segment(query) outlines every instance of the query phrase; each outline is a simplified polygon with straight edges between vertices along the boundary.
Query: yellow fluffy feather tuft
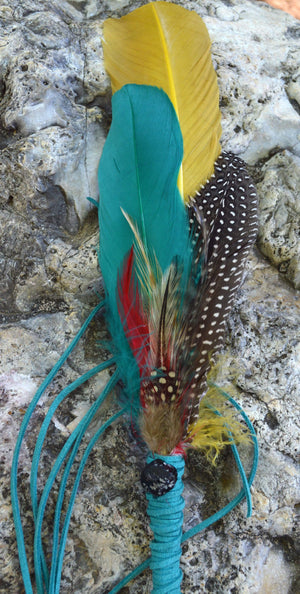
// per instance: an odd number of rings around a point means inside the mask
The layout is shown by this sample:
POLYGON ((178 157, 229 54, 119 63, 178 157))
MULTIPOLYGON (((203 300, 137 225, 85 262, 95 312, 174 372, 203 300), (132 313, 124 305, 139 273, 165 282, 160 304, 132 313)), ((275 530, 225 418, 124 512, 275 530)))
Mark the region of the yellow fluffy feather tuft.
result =
POLYGON ((249 431, 239 418, 238 413, 230 404, 223 392, 217 386, 210 384, 207 393, 200 403, 198 420, 189 427, 188 436, 191 441, 191 447, 203 450, 207 456, 208 460, 214 464, 219 454, 224 447, 229 444, 249 443, 251 440, 249 431))

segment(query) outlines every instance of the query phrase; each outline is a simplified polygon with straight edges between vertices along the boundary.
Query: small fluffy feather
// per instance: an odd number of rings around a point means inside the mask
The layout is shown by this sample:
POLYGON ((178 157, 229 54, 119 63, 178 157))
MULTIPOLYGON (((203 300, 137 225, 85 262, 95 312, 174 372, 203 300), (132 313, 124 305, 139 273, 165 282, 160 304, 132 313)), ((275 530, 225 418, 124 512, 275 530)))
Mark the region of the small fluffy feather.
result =
POLYGON ((223 391, 221 392, 217 386, 209 384, 209 388, 204 398, 201 400, 199 408, 199 416, 196 422, 189 426, 188 436, 191 442, 190 446, 204 451, 209 461, 215 463, 218 455, 225 446, 233 443, 237 444, 250 442, 250 434, 246 427, 238 418, 238 412, 230 404, 223 391))
POLYGON ((142 436, 151 451, 161 455, 169 455, 181 440, 182 436, 182 425, 180 411, 176 403, 169 404, 164 401, 159 404, 148 405, 141 416, 140 423, 140 427, 142 436))

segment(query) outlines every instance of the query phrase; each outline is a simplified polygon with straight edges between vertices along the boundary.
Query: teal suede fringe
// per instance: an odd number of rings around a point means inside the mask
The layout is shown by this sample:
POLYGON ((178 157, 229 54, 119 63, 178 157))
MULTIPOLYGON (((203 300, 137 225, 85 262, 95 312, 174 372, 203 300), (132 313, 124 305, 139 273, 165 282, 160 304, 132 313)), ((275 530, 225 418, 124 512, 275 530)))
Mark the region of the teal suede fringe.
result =
MULTIPOLYGON (((73 382, 61 392, 50 406, 40 430, 32 460, 30 487, 32 510, 34 521, 34 557, 36 590, 37 594, 59 594, 64 553, 72 510, 81 477, 90 452, 98 439, 110 425, 128 411, 126 407, 118 411, 100 427, 87 445, 82 455, 73 484, 70 491, 70 472, 87 430, 99 408, 119 380, 118 369, 111 377, 105 388, 65 443, 50 472, 39 500, 38 498, 37 483, 39 463, 43 445, 51 419, 61 402, 76 388, 98 373, 114 364, 116 360, 111 359, 97 366, 73 382), (53 531, 51 564, 48 568, 43 545, 42 533, 45 510, 52 487, 63 465, 64 469, 60 484, 56 505, 53 531), (66 487, 71 494, 66 507, 65 501, 66 487)), ((182 535, 184 500, 182 496, 183 486, 182 477, 184 470, 184 459, 180 456, 155 456, 176 467, 178 476, 175 486, 169 493, 157 498, 147 494, 150 523, 154 536, 151 546, 151 556, 136 568, 112 589, 109 594, 116 594, 130 581, 148 567, 152 568, 153 582, 152 594, 180 594, 180 586, 182 579, 182 572, 180 568, 181 543, 203 530, 224 516, 245 498, 247 502, 248 516, 251 515, 251 499, 250 488, 255 476, 258 460, 258 447, 254 428, 244 411, 232 398, 225 394, 232 405, 239 411, 250 431, 254 448, 253 462, 249 477, 247 477, 235 445, 231 445, 237 466, 242 479, 243 486, 239 494, 229 503, 216 513, 182 535)), ((33 594, 34 590, 30 574, 25 545, 18 494, 18 466, 21 447, 33 413, 42 395, 72 351, 96 314, 103 309, 104 303, 100 303, 92 312, 70 345, 39 388, 25 414, 17 440, 13 460, 11 474, 11 498, 21 570, 26 594, 33 594)), ((153 461, 153 456, 149 455, 148 462, 153 461)))

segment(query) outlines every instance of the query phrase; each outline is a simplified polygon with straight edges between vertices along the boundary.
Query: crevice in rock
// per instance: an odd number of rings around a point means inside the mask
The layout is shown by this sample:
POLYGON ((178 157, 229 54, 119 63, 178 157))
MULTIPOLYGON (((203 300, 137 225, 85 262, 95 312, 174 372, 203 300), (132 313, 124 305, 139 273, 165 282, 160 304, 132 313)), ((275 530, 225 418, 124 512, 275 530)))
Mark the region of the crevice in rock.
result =
POLYGON ((292 99, 287 91, 287 96, 290 103, 294 109, 297 113, 299 116, 300 114, 300 106, 297 100, 293 98, 292 99))

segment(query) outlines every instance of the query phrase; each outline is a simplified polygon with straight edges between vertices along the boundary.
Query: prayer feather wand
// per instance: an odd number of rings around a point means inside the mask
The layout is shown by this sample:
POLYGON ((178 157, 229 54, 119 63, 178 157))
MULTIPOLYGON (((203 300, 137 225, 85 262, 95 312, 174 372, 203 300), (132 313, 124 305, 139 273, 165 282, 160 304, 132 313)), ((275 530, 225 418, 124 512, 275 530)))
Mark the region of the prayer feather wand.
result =
MULTIPOLYGON (((99 188, 100 264, 105 286, 106 319, 113 339, 113 359, 80 378, 77 385, 108 365, 116 364, 117 372, 80 426, 67 441, 50 474, 39 502, 37 496, 37 473, 42 444, 53 413, 62 399, 74 386, 68 387, 51 406, 42 427, 33 458, 31 492, 35 529, 35 571, 38 592, 59 593, 61 569, 69 521, 79 480, 91 447, 106 426, 125 411, 130 412, 132 422, 149 448, 147 464, 142 474, 142 483, 147 491, 148 512, 153 533, 150 564, 152 570, 154 594, 179 594, 182 575, 180 568, 181 541, 222 516, 245 496, 251 513, 249 487, 255 475, 257 455, 248 481, 242 468, 235 444, 244 439, 244 430, 233 412, 235 408, 242 414, 256 445, 253 426, 232 398, 208 383, 207 377, 214 358, 221 346, 227 317, 240 282, 245 260, 256 235, 257 223, 256 191, 242 161, 231 153, 221 153, 219 141, 221 134, 218 89, 210 54, 210 40, 204 23, 197 14, 167 2, 149 3, 118 20, 109 19, 104 26, 104 59, 112 84, 112 123, 99 164, 99 188), (243 489, 233 502, 186 535, 182 537, 184 459, 188 448, 201 448, 212 460, 228 442, 232 447, 243 481, 243 489), (122 381, 122 410, 100 429, 90 442, 81 462, 60 538, 59 527, 65 486, 82 437, 98 407, 120 377, 122 381), (55 514, 52 562, 49 575, 43 550, 41 533, 45 507, 54 479, 71 451, 62 480, 55 514)), ((71 350, 73 344, 47 379, 33 401, 19 436, 12 471, 12 501, 22 570, 26 593, 32 592, 25 552, 17 493, 17 469, 20 446, 32 412, 43 391, 71 350)), ((129 580, 130 576, 111 591, 116 593, 129 580)))
POLYGON ((175 487, 183 472, 185 451, 191 446, 217 452, 227 442, 241 439, 241 428, 230 414, 221 416, 214 414, 215 404, 211 394, 205 398, 207 375, 212 357, 221 346, 227 317, 237 288, 240 283, 244 261, 255 238, 257 225, 256 192, 241 160, 230 154, 220 154, 220 118, 217 82, 210 55, 210 40, 204 24, 197 14, 165 2, 149 4, 118 20, 109 19, 104 26, 104 55, 106 68, 111 78, 114 95, 112 100, 113 118, 99 166, 100 207, 99 216, 101 246, 100 264, 106 288, 109 307, 107 318, 116 347, 118 366, 125 381, 124 400, 128 399, 134 420, 151 453, 141 480, 149 492, 149 512, 154 532, 152 547, 153 592, 180 592, 180 573, 178 561, 181 525, 176 524, 176 539, 167 533, 182 507, 180 492, 183 488, 175 487), (169 559, 161 568, 160 553, 167 547, 169 559), (120 337, 122 331, 126 340, 126 348, 120 337), (162 532, 161 524, 167 525, 167 530, 162 532))

